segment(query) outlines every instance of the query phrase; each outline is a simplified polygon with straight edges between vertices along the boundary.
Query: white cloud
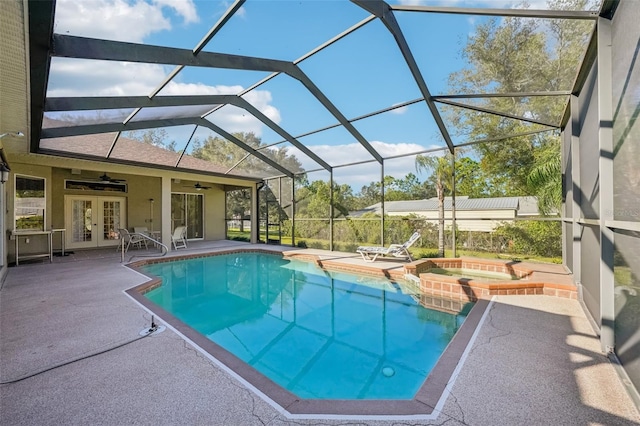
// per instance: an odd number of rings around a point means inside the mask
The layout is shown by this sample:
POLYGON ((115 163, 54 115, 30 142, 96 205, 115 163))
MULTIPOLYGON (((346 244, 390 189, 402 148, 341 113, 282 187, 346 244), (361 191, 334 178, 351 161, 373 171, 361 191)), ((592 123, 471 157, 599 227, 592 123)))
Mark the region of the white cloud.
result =
POLYGON ((163 8, 170 7, 188 23, 197 21, 198 17, 194 3, 190 0, 153 0, 153 4, 142 0, 131 2, 123 0, 95 0, 89 1, 67 0, 58 0, 56 8, 56 19, 55 32, 62 34, 71 34, 79 36, 140 43, 152 33, 171 29, 171 20, 163 15, 163 8))
POLYGON ((185 23, 198 22, 199 19, 197 13, 195 5, 192 0, 153 0, 153 3, 161 7, 168 7, 174 9, 175 12, 182 17, 185 23))
POLYGON ((121 96, 125 95, 132 96, 148 95, 165 77, 167 73, 164 67, 152 64, 127 63, 104 61, 82 60, 63 58, 54 58, 51 65, 48 96, 121 96))

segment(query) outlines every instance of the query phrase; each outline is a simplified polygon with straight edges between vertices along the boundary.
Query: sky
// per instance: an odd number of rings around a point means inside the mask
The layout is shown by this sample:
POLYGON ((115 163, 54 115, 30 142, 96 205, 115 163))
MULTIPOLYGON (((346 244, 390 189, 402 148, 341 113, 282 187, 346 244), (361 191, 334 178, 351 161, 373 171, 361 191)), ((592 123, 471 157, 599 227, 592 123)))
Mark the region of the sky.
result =
MULTIPOLYGON (((379 20, 374 20, 297 65, 340 111, 348 120, 413 100, 422 96, 392 36, 379 20)), ((304 1, 278 0, 248 0, 205 47, 203 51, 294 61, 369 16, 362 8, 344 0, 304 1)), ((55 33, 189 49, 194 48, 231 5, 231 1, 155 0, 57 0, 55 33)), ((396 17, 432 95, 447 93, 448 74, 464 67, 461 51, 476 25, 487 18, 477 16, 397 12, 396 17)), ((47 96, 100 96, 149 95, 172 70, 174 66, 53 58, 47 96)), ((425 103, 421 102, 354 122, 354 126, 385 158, 446 146, 425 103)), ((281 73, 242 97, 294 137, 335 124, 336 120, 300 82, 281 73)), ((158 95, 238 94, 265 78, 269 73, 186 67, 158 95)), ((332 166, 370 160, 371 156, 351 134, 341 127, 298 139, 332 166)), ((282 137, 241 109, 226 105, 206 118, 229 132, 253 132, 268 144, 283 141, 282 137)), ((356 190, 380 178, 380 168, 375 162, 364 166, 336 168, 336 181, 349 184, 356 190)), ((388 2, 394 4, 506 8, 514 7, 518 2, 507 0, 462 1, 451 0, 433 1, 405 0, 388 2)), ((385 174, 400 178, 415 170, 414 156, 385 162, 385 174)), ((183 147, 194 128, 184 127, 166 129, 179 148, 183 147)), ((306 171, 320 167, 289 143, 283 145, 301 160, 306 171)), ((531 9, 546 8, 544 0, 529 0, 531 9)), ((195 134, 202 139, 212 133, 202 128, 195 134)), ((121 120, 129 111, 118 111, 113 120, 121 120)))

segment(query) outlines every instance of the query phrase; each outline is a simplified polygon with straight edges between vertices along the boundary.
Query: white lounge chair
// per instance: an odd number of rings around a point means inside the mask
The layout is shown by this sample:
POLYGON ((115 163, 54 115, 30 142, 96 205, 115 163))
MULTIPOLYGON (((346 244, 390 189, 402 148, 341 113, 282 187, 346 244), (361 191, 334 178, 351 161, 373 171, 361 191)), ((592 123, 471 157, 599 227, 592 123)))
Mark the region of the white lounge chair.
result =
POLYGON ((176 250, 180 248, 187 248, 186 231, 186 226, 179 226, 175 228, 171 238, 173 245, 176 250))
POLYGON ((380 256, 391 256, 401 258, 405 258, 412 261, 408 248, 416 242, 420 237, 420 233, 415 232, 405 244, 392 244, 388 247, 376 246, 359 246, 356 251, 361 254, 364 261, 369 262, 373 262, 380 256))

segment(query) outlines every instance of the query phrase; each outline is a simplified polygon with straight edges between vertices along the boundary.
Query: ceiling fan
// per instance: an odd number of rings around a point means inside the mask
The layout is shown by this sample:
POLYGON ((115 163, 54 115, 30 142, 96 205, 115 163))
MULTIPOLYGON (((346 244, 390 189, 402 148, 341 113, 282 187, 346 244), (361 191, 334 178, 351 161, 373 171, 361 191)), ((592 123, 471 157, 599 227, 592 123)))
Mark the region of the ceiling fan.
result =
POLYGON ((121 183, 126 181, 127 180, 121 179, 116 179, 109 176, 105 173, 97 178, 103 183, 121 183))
POLYGON ((200 182, 197 182, 193 185, 185 186, 183 187, 193 188, 199 191, 202 190, 207 190, 211 188, 211 186, 205 186, 200 184, 200 182))

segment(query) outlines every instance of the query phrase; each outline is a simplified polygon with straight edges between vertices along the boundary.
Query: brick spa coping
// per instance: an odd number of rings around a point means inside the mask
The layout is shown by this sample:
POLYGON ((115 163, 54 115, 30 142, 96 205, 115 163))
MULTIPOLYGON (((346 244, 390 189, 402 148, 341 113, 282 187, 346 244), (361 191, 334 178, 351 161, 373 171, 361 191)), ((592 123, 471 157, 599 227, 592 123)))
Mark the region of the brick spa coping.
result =
MULTIPOLYGON (((126 293, 219 362, 234 372, 277 405, 281 407, 285 414, 293 416, 410 416, 423 416, 430 415, 442 397, 455 369, 458 365, 489 304, 489 300, 481 299, 476 301, 466 318, 413 398, 404 400, 349 400, 305 399, 297 396, 279 385, 231 353, 183 322, 173 315, 144 296, 144 294, 161 285, 161 279, 144 272, 140 268, 145 265, 172 261, 238 253, 262 253, 272 255, 282 255, 282 253, 258 249, 232 249, 213 253, 188 255, 165 258, 136 261, 127 266, 149 277, 149 281, 127 290, 126 293)), ((452 312, 463 304, 436 296, 423 296, 420 301, 431 308, 452 312)), ((367 271, 372 275, 392 277, 405 274, 390 272, 368 267, 360 268, 342 264, 335 269, 359 273, 367 271)), ((333 267, 336 262, 325 262, 312 255, 295 256, 294 258, 333 267)))
POLYGON ((405 265, 406 273, 419 277, 420 292, 424 294, 451 298, 455 300, 468 301, 474 301, 484 298, 489 298, 495 295, 545 295, 578 300, 578 290, 575 285, 559 283, 542 278, 536 271, 516 262, 486 259, 466 258, 438 258, 436 259, 420 259, 405 265), (428 272, 433 268, 442 268, 457 268, 505 274, 518 277, 518 280, 503 279, 498 276, 495 281, 490 282, 475 280, 471 278, 461 278, 428 272))

